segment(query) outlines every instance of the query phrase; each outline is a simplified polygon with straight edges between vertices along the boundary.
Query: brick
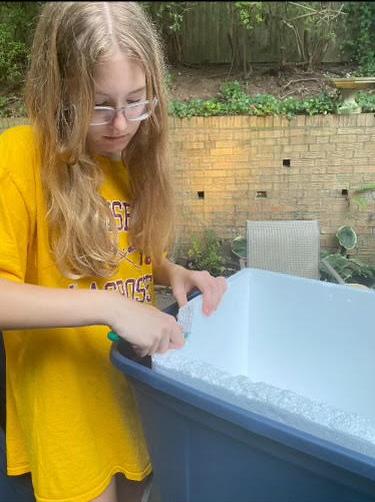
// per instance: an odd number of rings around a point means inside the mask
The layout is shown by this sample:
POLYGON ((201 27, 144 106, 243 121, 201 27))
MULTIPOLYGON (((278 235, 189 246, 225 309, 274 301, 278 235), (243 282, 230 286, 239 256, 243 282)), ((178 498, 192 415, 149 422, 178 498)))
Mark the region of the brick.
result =
POLYGON ((347 145, 351 143, 355 144, 357 143, 359 138, 357 135, 349 134, 347 135, 340 135, 342 136, 335 135, 330 137, 330 143, 343 144, 347 145))
POLYGON ((311 131, 304 129, 306 128, 292 128, 286 133, 288 137, 292 138, 299 137, 307 137, 310 132, 311 131))
POLYGON ((309 130, 309 135, 315 137, 313 136, 319 137, 323 137, 335 135, 337 133, 337 129, 335 128, 321 128, 317 129, 313 129, 309 130))
POLYGON ((220 146, 220 142, 218 142, 216 148, 212 148, 210 151, 210 157, 214 157, 218 156, 221 157, 229 155, 232 155, 233 151, 233 148, 231 147, 222 147, 220 146))
POLYGON ((375 175, 375 165, 369 167, 368 164, 363 164, 365 165, 353 166, 353 170, 355 174, 372 174, 372 178, 371 182, 373 182, 373 175, 375 175))
POLYGON ((369 152, 368 152, 363 149, 364 150, 358 149, 357 151, 357 144, 353 153, 353 157, 358 159, 362 159, 363 163, 365 160, 369 165, 373 164, 374 160, 374 158, 373 157, 369 158, 369 152))
POLYGON ((239 142, 234 140, 220 139, 221 140, 214 141, 215 145, 215 148, 222 149, 222 148, 227 149, 233 150, 235 148, 241 143, 239 142))
POLYGON ((299 173, 302 174, 324 174, 327 172, 326 165, 324 164, 322 165, 316 166, 314 165, 313 167, 309 166, 304 166, 299 168, 299 173))
POLYGON ((316 139, 317 144, 325 144, 329 143, 329 136, 318 136, 316 139))
POLYGON ((365 122, 366 126, 370 126, 375 127, 375 114, 373 113, 369 113, 365 114, 365 122))
POLYGON ((258 137, 261 138, 280 138, 284 136, 285 136, 285 131, 284 131, 281 129, 271 129, 267 130, 259 131, 258 137))
POLYGON ((272 127, 275 129, 283 127, 284 128, 285 126, 283 118, 280 116, 275 116, 271 118, 272 122, 272 127))
POLYGON ((255 145, 262 148, 267 147, 272 147, 277 145, 277 139, 275 138, 269 138, 265 139, 257 139, 255 145))
POLYGON ((355 135, 355 136, 359 134, 363 131, 363 128, 357 127, 356 128, 350 127, 344 127, 346 128, 339 127, 337 130, 337 134, 350 135, 355 135))
POLYGON ((276 145, 289 145, 290 143, 290 138, 288 137, 283 137, 279 138, 274 138, 274 141, 276 145))
POLYGON ((356 122, 358 127, 365 126, 366 124, 366 118, 367 114, 359 114, 358 113, 356 122))
POLYGON ((290 127, 305 127, 308 117, 307 117, 303 115, 298 115, 300 116, 293 117, 290 121, 290 127))
POLYGON ((189 149, 203 149, 205 148, 205 144, 202 142, 191 140, 189 143, 189 149))
POLYGON ((266 140, 265 139, 253 138, 250 143, 252 146, 256 146, 263 147, 265 143, 266 140))
MULTIPOLYGON (((352 173, 353 171, 353 167, 352 165, 340 164, 339 167, 340 173, 344 173, 342 172, 348 173, 352 173)), ((333 165, 331 159, 329 163, 327 161, 327 168, 326 170, 328 174, 331 173, 337 173, 338 169, 338 165, 333 165)))
POLYGON ((306 117, 306 126, 309 127, 321 127, 319 128, 325 127, 325 126, 328 121, 327 121, 325 116, 321 115, 316 115, 314 116, 306 117))
MULTIPOLYGON (((308 146, 308 150, 311 152, 321 152, 322 150, 322 145, 320 144, 309 144, 308 146)), ((336 150, 336 145, 335 145, 331 143, 330 144, 326 144, 324 147, 324 151, 327 152, 335 152, 336 150)))
POLYGON ((348 160, 352 158, 353 156, 353 149, 341 147, 337 147, 335 150, 329 153, 329 158, 332 159, 343 159, 348 160))
POLYGON ((337 115, 337 121, 338 127, 355 127, 357 124, 357 117, 354 115, 337 115))
POLYGON ((313 152, 305 152, 304 154, 304 158, 311 159, 326 159, 327 157, 327 152, 326 152, 323 150, 319 151, 313 152))
POLYGON ((284 145, 282 149, 282 153, 285 154, 305 153, 308 149, 308 145, 306 144, 295 145, 289 144, 291 145, 284 145))
POLYGON ((281 163, 279 159, 266 159, 258 158, 253 157, 249 159, 249 165, 252 169, 273 168, 274 168, 280 165, 280 163, 281 163))
POLYGON ((293 147, 297 147, 297 146, 313 144, 317 143, 317 137, 315 137, 308 135, 304 135, 306 136, 298 136, 293 138, 289 138, 289 144, 293 147))

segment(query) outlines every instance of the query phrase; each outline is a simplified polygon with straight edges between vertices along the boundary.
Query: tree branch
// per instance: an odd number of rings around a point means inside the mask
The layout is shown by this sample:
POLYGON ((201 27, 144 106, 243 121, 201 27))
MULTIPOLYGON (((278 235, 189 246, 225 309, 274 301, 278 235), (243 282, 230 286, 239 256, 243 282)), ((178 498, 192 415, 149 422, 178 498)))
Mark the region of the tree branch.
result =
POLYGON ((289 81, 286 85, 283 86, 283 90, 286 90, 290 85, 295 84, 300 82, 311 81, 319 81, 319 79, 317 78, 301 78, 303 79, 298 79, 289 81))

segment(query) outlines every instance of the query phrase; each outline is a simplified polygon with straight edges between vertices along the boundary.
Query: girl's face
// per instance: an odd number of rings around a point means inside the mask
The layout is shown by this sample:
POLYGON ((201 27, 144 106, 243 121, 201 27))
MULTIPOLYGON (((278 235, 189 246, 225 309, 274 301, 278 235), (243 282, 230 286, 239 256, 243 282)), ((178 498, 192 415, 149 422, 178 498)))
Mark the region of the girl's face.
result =
MULTIPOLYGON (((123 107, 129 104, 138 102, 146 99, 146 80, 144 71, 139 65, 132 61, 125 55, 119 53, 109 60, 97 65, 95 73, 95 106, 107 106, 115 108, 123 107)), ((94 154, 114 158, 120 158, 121 153, 129 143, 137 131, 141 122, 127 120, 123 112, 118 112, 109 124, 90 126, 87 138, 88 149, 94 154)))

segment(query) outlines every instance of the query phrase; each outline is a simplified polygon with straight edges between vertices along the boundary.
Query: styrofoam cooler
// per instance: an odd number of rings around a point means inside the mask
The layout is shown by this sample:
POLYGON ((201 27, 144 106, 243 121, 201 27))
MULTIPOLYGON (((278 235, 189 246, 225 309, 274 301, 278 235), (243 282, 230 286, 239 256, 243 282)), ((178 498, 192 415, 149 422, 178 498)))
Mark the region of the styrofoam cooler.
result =
MULTIPOLYGON (((277 408, 242 399, 213 382, 200 382, 196 375, 179 375, 178 371, 160 371, 145 367, 124 356, 125 342, 112 345, 111 361, 129 378, 134 387, 154 467, 155 480, 160 490, 162 502, 360 502, 375 501, 375 444, 361 438, 298 418, 298 411, 277 413, 277 408)), ((201 313, 202 297, 198 296, 190 302, 194 311, 191 332, 183 349, 174 352, 194 367, 195 361, 228 376, 228 382, 239 374, 253 382, 261 382, 273 388, 285 389, 312 402, 322 402, 350 417, 357 416, 366 423, 375 424, 375 333, 373 321, 375 310, 375 292, 255 269, 243 269, 228 279, 228 289, 219 308, 212 316, 206 317, 201 313)), ((157 357, 160 366, 170 354, 157 357)))

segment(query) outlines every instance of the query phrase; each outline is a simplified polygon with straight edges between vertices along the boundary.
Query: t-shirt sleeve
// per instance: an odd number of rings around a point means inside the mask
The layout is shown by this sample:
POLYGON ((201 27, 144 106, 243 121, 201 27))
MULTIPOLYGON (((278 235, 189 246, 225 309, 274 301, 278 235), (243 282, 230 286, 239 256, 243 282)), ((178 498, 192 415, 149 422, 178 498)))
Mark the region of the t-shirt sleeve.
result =
POLYGON ((20 143, 9 146, 9 141, 4 141, 6 137, 0 137, 0 278, 21 282, 25 281, 29 245, 31 240, 31 232, 32 228, 30 210, 26 198, 33 198, 33 192, 28 185, 27 181, 20 183, 20 172, 27 167, 27 158, 24 152, 20 153, 20 143))
POLYGON ((13 280, 19 282, 24 282, 25 278, 27 259, 27 254, 30 232, 30 220, 28 211, 23 196, 14 182, 9 175, 0 177, 0 277, 6 279, 13 280))

